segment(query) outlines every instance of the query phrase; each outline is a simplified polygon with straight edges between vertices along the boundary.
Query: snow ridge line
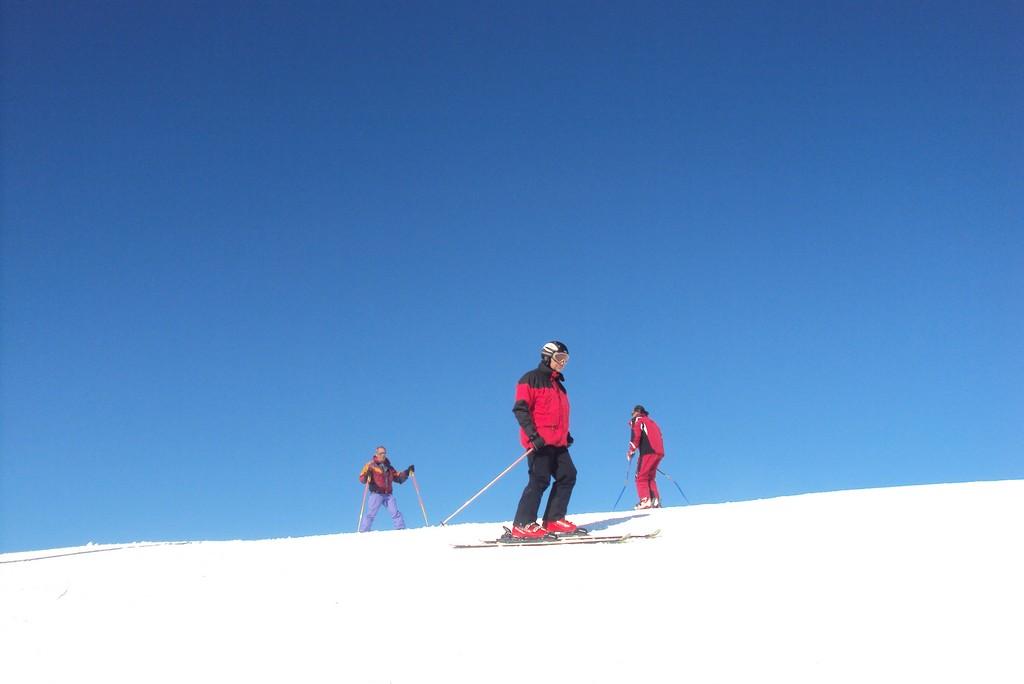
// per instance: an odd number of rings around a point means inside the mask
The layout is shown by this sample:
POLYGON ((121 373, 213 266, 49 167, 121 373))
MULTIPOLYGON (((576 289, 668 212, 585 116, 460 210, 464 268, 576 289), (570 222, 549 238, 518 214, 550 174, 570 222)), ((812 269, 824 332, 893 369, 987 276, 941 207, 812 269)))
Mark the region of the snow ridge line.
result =
POLYGON ((7 564, 20 563, 73 556, 128 549, 155 547, 155 546, 178 545, 191 544, 191 541, 178 541, 174 542, 159 542, 140 544, 127 544, 118 546, 96 549, 67 552, 65 553, 8 560, 0 560, 0 564, 7 564))

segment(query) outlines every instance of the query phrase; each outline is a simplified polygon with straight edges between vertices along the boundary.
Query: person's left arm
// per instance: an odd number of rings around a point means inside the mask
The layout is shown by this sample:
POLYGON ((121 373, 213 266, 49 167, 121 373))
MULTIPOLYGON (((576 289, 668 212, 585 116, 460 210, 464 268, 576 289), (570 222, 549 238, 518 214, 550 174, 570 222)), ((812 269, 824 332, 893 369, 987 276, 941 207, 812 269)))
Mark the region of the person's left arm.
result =
POLYGON ((400 484, 404 483, 408 478, 413 471, 414 473, 414 466, 410 465, 408 468, 402 471, 398 471, 392 466, 391 468, 393 476, 394 481, 400 484))

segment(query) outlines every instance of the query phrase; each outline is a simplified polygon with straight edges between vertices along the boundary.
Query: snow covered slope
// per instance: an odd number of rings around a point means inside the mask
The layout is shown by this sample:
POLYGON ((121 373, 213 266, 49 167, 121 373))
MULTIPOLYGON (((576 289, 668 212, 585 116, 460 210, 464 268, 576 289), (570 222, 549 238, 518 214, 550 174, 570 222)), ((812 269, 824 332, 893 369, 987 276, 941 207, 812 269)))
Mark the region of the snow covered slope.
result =
POLYGON ((663 529, 660 538, 617 545, 455 550, 449 544, 497 535, 501 523, 259 541, 135 544, 0 555, 0 679, 6 682, 269 682, 396 683, 499 682, 1024 682, 1024 480, 842 492, 653 511, 579 514, 572 518, 604 533, 663 529))

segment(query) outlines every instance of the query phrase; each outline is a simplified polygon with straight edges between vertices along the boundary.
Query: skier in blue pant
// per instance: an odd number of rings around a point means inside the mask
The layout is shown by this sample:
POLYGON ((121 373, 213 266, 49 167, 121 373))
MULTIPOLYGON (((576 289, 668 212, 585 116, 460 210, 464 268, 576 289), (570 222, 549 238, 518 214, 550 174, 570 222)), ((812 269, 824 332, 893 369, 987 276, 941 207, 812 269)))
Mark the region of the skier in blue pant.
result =
POLYGON ((373 459, 364 466, 359 477, 359 481, 364 484, 368 484, 369 492, 367 511, 360 524, 359 532, 365 532, 370 530, 374 519, 382 505, 387 509, 392 518, 394 529, 405 529, 405 522, 392 493, 392 482, 404 483, 414 471, 413 464, 403 471, 397 471, 391 464, 387 457, 387 449, 383 446, 377 446, 373 459))

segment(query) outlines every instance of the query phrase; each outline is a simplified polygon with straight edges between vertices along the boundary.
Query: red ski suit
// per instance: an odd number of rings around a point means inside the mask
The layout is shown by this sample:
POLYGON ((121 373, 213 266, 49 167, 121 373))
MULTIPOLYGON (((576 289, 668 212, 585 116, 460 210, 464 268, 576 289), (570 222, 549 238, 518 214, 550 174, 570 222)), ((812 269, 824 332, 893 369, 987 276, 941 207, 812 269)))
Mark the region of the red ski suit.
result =
POLYGON ((660 495, 655 480, 659 464, 664 456, 664 449, 661 431, 653 419, 645 415, 639 415, 631 421, 631 429, 630 450, 638 450, 636 482, 638 495, 641 499, 652 498, 660 500, 660 495))

